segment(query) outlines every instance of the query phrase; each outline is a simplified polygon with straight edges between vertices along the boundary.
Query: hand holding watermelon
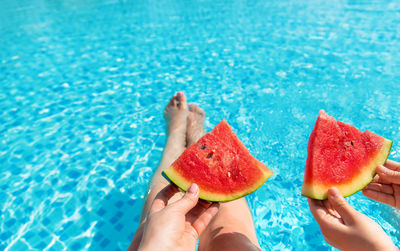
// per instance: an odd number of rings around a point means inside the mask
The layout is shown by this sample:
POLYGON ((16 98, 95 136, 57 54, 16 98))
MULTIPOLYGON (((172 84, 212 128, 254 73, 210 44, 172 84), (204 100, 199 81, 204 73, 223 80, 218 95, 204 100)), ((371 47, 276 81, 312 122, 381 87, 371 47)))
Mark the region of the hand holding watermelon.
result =
POLYGON ((321 110, 313 130, 309 138, 305 171, 305 175, 302 192, 304 196, 315 199, 323 200, 327 198, 327 192, 330 187, 337 187, 344 197, 349 196, 361 190, 369 184, 375 175, 377 166, 384 164, 390 153, 392 141, 369 131, 362 132, 351 125, 336 120, 321 110))
POLYGON ((218 211, 219 204, 214 203, 205 205, 198 203, 199 197, 199 190, 197 185, 192 184, 186 194, 178 201, 168 204, 169 199, 179 191, 174 185, 169 185, 159 192, 153 202, 145 224, 142 240, 138 249, 143 251, 150 250, 195 250, 197 241, 200 235, 208 224, 218 211))
POLYGON ((377 174, 369 185, 363 190, 363 194, 371 199, 387 204, 400 210, 400 163, 391 160, 387 160, 386 164, 382 166, 378 166, 376 170, 377 174))
POLYGON ((351 207, 342 196, 337 188, 330 188, 328 191, 328 200, 320 201, 322 200, 308 199, 310 209, 314 217, 319 225, 327 243, 341 250, 398 250, 392 242, 389 236, 387 236, 380 226, 368 217, 360 213, 351 207))
POLYGON ((336 120, 321 110, 314 128, 309 139, 307 160, 302 195, 309 197, 308 201, 311 212, 319 225, 322 233, 329 244, 341 250, 398 250, 379 225, 369 218, 352 208, 343 197, 349 196, 364 188, 363 193, 368 197, 400 209, 400 164, 393 161, 386 161, 391 149, 392 142, 378 135, 368 131, 363 132, 350 125, 336 120))

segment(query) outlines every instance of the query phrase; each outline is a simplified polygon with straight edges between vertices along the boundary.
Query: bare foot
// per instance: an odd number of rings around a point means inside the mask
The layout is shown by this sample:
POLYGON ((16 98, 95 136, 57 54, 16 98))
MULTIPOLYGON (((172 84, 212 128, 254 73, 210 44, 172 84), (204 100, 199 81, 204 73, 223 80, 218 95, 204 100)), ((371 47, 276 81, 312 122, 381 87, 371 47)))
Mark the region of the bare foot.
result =
POLYGON ((200 108, 197 104, 189 104, 189 114, 187 118, 186 140, 188 146, 198 141, 205 133, 204 122, 205 118, 205 114, 204 110, 200 108))
POLYGON ((176 142, 184 146, 186 142, 186 132, 188 112, 188 105, 186 101, 186 97, 183 92, 179 92, 173 96, 169 103, 166 107, 164 111, 164 117, 166 121, 167 127, 167 133, 170 140, 172 137, 176 138, 176 142))

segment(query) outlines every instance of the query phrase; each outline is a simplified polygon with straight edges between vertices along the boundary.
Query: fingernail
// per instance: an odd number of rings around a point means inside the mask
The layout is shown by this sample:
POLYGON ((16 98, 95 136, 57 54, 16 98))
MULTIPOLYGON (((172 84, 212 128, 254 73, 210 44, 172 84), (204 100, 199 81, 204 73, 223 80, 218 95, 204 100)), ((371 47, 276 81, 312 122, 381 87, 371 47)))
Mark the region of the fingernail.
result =
POLYGON ((195 195, 197 193, 198 189, 198 188, 197 184, 193 183, 190 187, 188 191, 188 193, 189 193, 193 195, 195 195))

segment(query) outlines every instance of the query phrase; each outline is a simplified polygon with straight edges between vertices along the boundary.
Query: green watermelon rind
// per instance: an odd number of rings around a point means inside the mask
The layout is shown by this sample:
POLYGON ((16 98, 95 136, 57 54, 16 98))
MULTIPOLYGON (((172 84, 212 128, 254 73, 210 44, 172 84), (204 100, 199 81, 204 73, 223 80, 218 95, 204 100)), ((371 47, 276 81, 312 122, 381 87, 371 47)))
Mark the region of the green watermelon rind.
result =
MULTIPOLYGON (((376 174, 376 167, 385 163, 388 158, 390 154, 390 152, 393 142, 387 139, 384 139, 384 143, 383 146, 380 151, 376 156, 371 162, 376 162, 372 164, 369 165, 373 165, 371 175, 369 179, 366 179, 366 182, 364 182, 356 188, 352 189, 348 189, 352 191, 347 193, 342 191, 340 186, 336 186, 342 194, 344 198, 352 195, 360 191, 366 187, 372 180, 376 174)), ((302 195, 309 198, 319 200, 324 200, 328 198, 327 193, 329 187, 326 187, 322 189, 326 191, 321 195, 316 195, 312 194, 307 191, 303 191, 306 190, 310 190, 312 189, 307 189, 308 186, 304 183, 303 188, 302 195)), ((362 176, 362 174, 358 176, 358 177, 362 176)))
MULTIPOLYGON (((269 169, 262 172, 264 174, 252 187, 248 187, 248 189, 235 194, 227 194, 210 192, 202 191, 200 188, 199 197, 200 199, 212 202, 226 202, 235 200, 243 197, 255 191, 259 188, 271 177, 273 173, 269 169)), ((173 168, 169 168, 162 172, 162 176, 177 186, 184 191, 187 191, 192 183, 196 183, 188 180, 183 177, 174 171, 173 168)))

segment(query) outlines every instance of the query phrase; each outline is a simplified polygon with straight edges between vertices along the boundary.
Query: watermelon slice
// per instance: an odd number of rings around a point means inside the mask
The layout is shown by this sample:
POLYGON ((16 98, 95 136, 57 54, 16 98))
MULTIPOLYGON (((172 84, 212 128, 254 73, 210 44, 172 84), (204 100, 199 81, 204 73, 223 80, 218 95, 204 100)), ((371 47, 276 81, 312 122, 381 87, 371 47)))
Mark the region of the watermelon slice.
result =
POLYGON ((182 189, 186 191, 192 183, 196 183, 199 187, 200 192, 199 197, 204 200, 211 201, 229 201, 237 199, 251 193, 260 187, 273 173, 262 163, 252 156, 224 119, 212 130, 186 149, 178 159, 168 168, 163 173, 164 176, 182 189))
POLYGON ((321 110, 308 142, 308 154, 305 169, 305 176, 301 195, 315 199, 323 200, 327 198, 327 192, 330 187, 337 187, 344 197, 350 196, 362 189, 369 184, 375 175, 377 166, 385 163, 388 157, 393 142, 369 131, 362 132, 351 125, 336 120, 321 110))

